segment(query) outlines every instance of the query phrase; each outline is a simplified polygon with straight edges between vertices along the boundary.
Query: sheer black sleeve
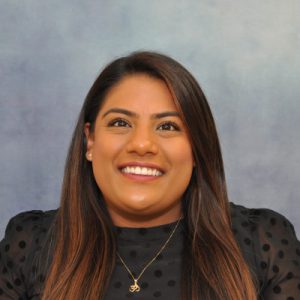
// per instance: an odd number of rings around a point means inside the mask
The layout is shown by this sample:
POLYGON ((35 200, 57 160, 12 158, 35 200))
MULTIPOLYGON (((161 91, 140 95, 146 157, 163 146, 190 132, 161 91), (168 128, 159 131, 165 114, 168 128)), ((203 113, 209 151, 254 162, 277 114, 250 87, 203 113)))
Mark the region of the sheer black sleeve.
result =
POLYGON ((250 215, 250 220, 256 225, 257 230, 253 231, 254 250, 257 270, 259 270, 258 278, 260 282, 260 293, 261 299, 268 300, 300 300, 300 244, 296 236, 293 225, 283 216, 273 211, 265 209, 260 209, 256 210, 252 209, 250 215))
POLYGON ((11 219, 7 226, 4 239, 0 243, 0 299, 6 300, 7 299, 29 299, 27 292, 28 288, 27 284, 28 272, 31 262, 32 253, 38 244, 37 236, 36 234, 41 227, 40 221, 42 217, 42 211, 32 211, 19 214, 11 219))

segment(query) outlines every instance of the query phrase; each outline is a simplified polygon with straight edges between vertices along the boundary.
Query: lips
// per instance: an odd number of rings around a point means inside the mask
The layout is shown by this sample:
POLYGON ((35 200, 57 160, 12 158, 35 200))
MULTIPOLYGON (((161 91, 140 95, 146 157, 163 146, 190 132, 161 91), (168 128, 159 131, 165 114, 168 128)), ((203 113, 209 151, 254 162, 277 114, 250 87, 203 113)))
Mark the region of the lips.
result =
POLYGON ((164 172, 163 171, 159 166, 153 164, 143 163, 135 163, 130 162, 132 163, 123 164, 120 166, 119 167, 120 171, 125 174, 132 175, 136 175, 156 177, 162 176, 164 172))
POLYGON ((121 169, 121 172, 128 174, 142 175, 147 176, 160 176, 163 174, 159 170, 151 168, 141 167, 138 166, 134 167, 127 166, 127 167, 121 169))

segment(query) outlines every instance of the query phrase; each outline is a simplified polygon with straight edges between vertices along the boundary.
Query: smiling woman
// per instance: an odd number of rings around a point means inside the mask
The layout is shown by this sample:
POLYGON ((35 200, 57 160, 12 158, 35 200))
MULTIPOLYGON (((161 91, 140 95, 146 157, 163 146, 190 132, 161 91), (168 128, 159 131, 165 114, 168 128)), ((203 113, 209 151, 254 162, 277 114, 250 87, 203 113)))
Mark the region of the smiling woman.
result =
POLYGON ((123 227, 156 226, 173 222, 179 219, 182 215, 181 204, 181 198, 189 183, 193 167, 193 156, 187 130, 179 114, 167 85, 161 80, 142 74, 127 76, 111 89, 106 96, 95 122, 94 131, 90 132, 90 123, 85 124, 85 130, 87 138, 87 159, 91 161, 96 182, 102 193, 109 212, 114 224, 123 227))
POLYGON ((115 300, 130 298, 148 300, 152 299, 197 300, 201 299, 252 300, 256 299, 275 300, 300 300, 300 246, 292 225, 282 216, 270 210, 262 209, 248 209, 228 202, 220 145, 213 118, 205 96, 193 76, 179 63, 164 55, 151 52, 138 52, 113 61, 101 73, 90 90, 83 105, 72 139, 66 163, 59 210, 24 212, 11 219, 7 227, 6 234, 0 245, 0 299, 115 300))

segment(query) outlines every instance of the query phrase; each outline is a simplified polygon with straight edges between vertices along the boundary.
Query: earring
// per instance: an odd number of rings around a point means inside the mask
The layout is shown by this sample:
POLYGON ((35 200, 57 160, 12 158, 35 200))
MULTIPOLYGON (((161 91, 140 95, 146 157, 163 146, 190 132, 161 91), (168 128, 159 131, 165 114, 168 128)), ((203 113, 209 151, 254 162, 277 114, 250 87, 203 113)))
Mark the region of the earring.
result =
POLYGON ((86 156, 87 160, 91 161, 92 159, 92 153, 88 152, 87 151, 86 156))

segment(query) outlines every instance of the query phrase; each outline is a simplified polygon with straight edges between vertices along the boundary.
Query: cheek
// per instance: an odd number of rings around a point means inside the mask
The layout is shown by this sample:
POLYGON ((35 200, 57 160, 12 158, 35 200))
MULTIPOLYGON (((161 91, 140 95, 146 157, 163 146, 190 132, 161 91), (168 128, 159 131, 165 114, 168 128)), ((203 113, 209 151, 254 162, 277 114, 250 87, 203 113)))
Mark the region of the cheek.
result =
POLYGON ((185 140, 183 141, 178 141, 175 143, 164 148, 166 155, 170 161, 170 163, 177 168, 186 169, 188 173, 190 171, 188 170, 193 168, 193 156, 191 147, 189 142, 185 140))
POLYGON ((116 138, 112 138, 108 136, 103 135, 99 135, 94 144, 93 151, 93 158, 92 163, 93 173, 98 186, 101 190, 110 185, 110 180, 108 180, 108 177, 112 177, 114 174, 114 162, 116 158, 120 152, 125 146, 119 141, 122 139, 117 140, 116 138))
POLYGON ((124 149, 125 142, 121 138, 115 137, 111 137, 113 136, 102 134, 104 135, 99 135, 95 143, 93 152, 93 156, 95 163, 100 164, 104 164, 111 163, 115 156, 119 154, 122 149, 124 149))
POLYGON ((193 156, 192 150, 189 142, 185 139, 183 140, 179 140, 174 143, 167 145, 169 146, 164 145, 163 150, 165 154, 165 157, 168 162, 170 166, 170 170, 171 170, 169 179, 167 183, 169 187, 168 190, 170 194, 169 196, 176 198, 180 198, 186 189, 190 181, 192 174, 194 161, 193 156))
POLYGON ((170 172, 166 182, 167 186, 168 194, 170 201, 174 201, 171 199, 180 199, 189 185, 191 179, 193 168, 193 156, 191 147, 189 142, 181 141, 168 147, 164 147, 165 156, 169 163, 170 167, 170 172))

